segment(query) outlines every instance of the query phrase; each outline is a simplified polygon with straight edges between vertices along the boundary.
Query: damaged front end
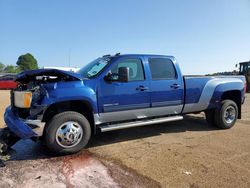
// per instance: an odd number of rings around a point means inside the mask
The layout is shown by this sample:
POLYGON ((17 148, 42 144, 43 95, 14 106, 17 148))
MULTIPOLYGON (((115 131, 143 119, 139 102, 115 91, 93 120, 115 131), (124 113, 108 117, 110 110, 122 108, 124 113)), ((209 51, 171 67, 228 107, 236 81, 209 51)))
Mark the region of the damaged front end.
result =
POLYGON ((36 139, 42 136, 45 125, 45 122, 42 122, 43 115, 48 106, 49 105, 42 102, 44 98, 49 97, 48 91, 48 85, 55 84, 59 82, 65 82, 72 81, 81 80, 80 75, 70 72, 53 69, 39 69, 37 70, 27 71, 17 75, 16 81, 18 84, 17 88, 11 91, 11 105, 7 107, 4 115, 4 119, 7 126, 7 128, 1 130, 0 137, 0 161, 7 154, 11 146, 21 139, 30 139, 28 138, 36 139))

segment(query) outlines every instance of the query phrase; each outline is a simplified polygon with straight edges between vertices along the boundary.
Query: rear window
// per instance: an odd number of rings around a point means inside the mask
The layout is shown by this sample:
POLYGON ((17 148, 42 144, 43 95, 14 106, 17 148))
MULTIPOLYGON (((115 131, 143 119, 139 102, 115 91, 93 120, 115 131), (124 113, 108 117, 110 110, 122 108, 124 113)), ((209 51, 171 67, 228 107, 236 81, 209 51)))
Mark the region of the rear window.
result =
POLYGON ((172 61, 170 59, 166 58, 150 58, 148 59, 151 72, 151 75, 153 80, 170 79, 176 79, 176 73, 175 68, 172 61))

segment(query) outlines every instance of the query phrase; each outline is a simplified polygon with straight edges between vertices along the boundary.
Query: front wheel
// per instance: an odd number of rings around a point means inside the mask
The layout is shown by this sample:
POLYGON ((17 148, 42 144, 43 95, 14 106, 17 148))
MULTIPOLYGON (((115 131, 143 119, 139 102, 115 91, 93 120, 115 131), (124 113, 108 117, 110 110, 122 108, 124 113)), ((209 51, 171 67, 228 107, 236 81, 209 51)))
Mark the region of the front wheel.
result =
POLYGON ((235 102, 231 100, 224 100, 223 102, 222 100, 221 106, 220 108, 215 110, 215 124, 220 128, 224 129, 228 129, 234 126, 235 123, 237 119, 238 115, 238 108, 235 102))
POLYGON ((91 128, 89 123, 87 119, 81 114, 76 112, 71 111, 67 111, 58 114, 53 117, 46 126, 45 133, 45 142, 49 150, 58 154, 70 154, 75 153, 79 151, 86 146, 90 138, 91 134, 91 128))

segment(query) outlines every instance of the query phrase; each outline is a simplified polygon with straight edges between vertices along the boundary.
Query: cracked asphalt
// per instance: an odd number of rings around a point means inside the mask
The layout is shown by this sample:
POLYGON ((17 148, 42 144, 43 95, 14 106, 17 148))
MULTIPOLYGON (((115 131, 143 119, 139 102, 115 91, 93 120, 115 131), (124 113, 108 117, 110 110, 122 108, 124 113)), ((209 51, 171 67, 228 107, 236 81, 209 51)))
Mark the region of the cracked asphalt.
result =
MULTIPOLYGON (((230 130, 220 130, 210 126, 206 122, 202 113, 195 115, 186 116, 183 121, 167 123, 104 133, 94 136, 90 142, 88 148, 77 154, 69 156, 57 157, 50 155, 41 143, 35 143, 29 140, 21 141, 14 146, 17 152, 10 161, 6 162, 6 167, 0 169, 0 187, 115 187, 188 187, 192 188, 205 187, 250 187, 250 94, 247 94, 247 98, 243 108, 243 119, 237 121, 236 125, 230 130)), ((9 97, 8 91, 0 91, 1 96, 0 103, 0 113, 1 117, 6 105, 8 105, 9 97)), ((0 122, 3 126, 3 121, 0 117, 0 122)))

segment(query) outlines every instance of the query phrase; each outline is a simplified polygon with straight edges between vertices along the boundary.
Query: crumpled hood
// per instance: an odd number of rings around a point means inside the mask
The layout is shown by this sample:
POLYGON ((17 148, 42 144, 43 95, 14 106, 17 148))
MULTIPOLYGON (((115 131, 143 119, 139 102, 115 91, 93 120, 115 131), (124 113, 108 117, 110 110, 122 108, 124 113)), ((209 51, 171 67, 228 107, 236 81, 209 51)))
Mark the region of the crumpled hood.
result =
POLYGON ((33 70, 25 71, 17 75, 16 80, 16 81, 24 83, 28 83, 31 80, 35 79, 36 76, 52 76, 59 77, 63 78, 63 77, 72 79, 77 80, 81 80, 83 79, 81 75, 77 73, 66 71, 55 69, 35 69, 37 70, 33 70))

